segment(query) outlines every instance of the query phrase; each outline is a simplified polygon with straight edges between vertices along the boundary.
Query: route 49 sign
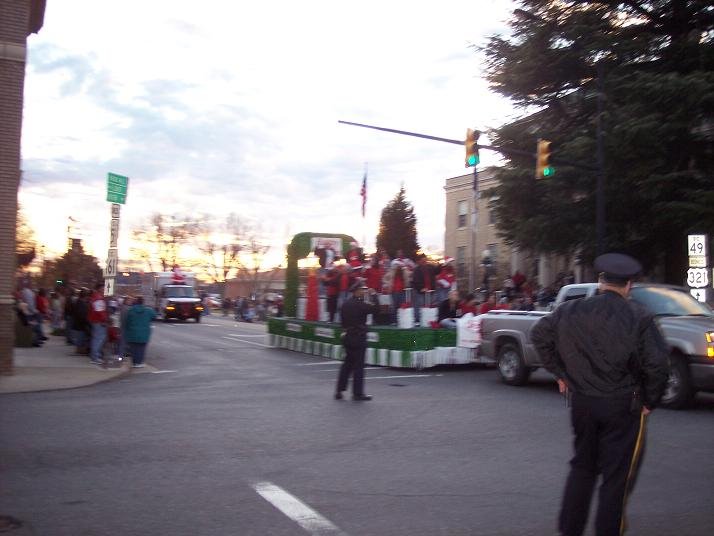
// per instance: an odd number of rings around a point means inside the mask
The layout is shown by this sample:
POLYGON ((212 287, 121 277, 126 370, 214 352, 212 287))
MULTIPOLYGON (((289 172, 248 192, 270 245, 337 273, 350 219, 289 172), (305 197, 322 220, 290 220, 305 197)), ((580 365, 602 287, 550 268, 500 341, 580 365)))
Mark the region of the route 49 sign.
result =
POLYGON ((696 288, 702 288, 707 287, 709 283, 708 272, 708 268, 689 268, 687 271, 687 283, 689 287, 696 288))

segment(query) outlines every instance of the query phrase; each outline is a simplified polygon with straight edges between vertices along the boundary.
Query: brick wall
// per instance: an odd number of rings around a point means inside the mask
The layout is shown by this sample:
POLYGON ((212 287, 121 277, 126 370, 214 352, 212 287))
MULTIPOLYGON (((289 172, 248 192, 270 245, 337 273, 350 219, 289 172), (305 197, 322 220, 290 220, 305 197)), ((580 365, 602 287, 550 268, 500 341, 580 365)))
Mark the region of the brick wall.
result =
POLYGON ((15 237, 17 210, 17 195, 20 173, 20 152, 25 64, 23 55, 30 22, 31 0, 1 0, 0 5, 0 119, 0 201, 0 375, 13 374, 14 321, 11 296, 13 291, 15 267, 15 237))

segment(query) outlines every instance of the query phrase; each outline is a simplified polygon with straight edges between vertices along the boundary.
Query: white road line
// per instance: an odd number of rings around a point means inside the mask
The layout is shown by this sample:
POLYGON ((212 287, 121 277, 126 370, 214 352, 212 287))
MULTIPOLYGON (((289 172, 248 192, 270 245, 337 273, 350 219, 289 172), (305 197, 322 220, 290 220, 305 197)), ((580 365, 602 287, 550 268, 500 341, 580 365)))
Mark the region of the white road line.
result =
POLYGON ((364 379, 370 380, 385 379, 410 378, 417 378, 438 377, 443 375, 441 374, 417 374, 413 375, 404 375, 382 376, 369 376, 364 379))
POLYGON ((243 342, 248 344, 252 344, 258 346, 266 348, 275 348, 275 347, 268 345, 251 341, 240 339, 234 336, 222 336, 222 338, 231 340, 237 342, 243 342))
POLYGON ((200 323, 204 326, 207 327, 221 327, 221 325, 213 324, 200 323))
POLYGON ((252 337, 256 338, 260 337, 264 337, 267 335, 265 334, 250 334, 236 333, 234 334, 229 334, 229 336, 240 337, 246 337, 250 338, 252 337))
MULTIPOLYGON (((314 371, 319 372, 334 372, 334 369, 314 369, 314 371)), ((380 367, 364 367, 364 370, 381 370, 384 368, 380 367)))
POLYGON ((269 482, 257 482, 253 486, 257 493, 288 517, 300 525, 305 531, 315 536, 324 536, 333 535, 348 536, 331 522, 316 511, 298 499, 281 488, 269 482))

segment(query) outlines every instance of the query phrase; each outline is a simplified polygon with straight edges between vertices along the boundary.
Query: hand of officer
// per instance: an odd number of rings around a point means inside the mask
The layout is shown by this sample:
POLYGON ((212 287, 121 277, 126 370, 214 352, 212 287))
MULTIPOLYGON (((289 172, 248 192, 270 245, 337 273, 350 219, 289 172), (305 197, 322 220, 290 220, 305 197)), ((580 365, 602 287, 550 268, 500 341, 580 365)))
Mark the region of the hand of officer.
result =
POLYGON ((559 391, 561 394, 565 393, 568 389, 567 385, 564 380, 560 379, 557 380, 559 391))
POLYGON ((642 409, 642 414, 646 416, 650 414, 652 410, 651 410, 645 406, 643 406, 642 409))

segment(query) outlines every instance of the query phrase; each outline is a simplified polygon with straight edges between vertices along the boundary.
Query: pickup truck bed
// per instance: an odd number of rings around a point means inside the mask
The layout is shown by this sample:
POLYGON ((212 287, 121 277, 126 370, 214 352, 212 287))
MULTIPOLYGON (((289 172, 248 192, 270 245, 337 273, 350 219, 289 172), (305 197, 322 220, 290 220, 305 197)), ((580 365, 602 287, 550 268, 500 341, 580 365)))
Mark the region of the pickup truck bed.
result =
MULTIPOLYGON (((670 375, 666 391, 662 400, 662 406, 677 409, 687 407, 697 391, 714 392, 714 313, 705 305, 694 300, 686 289, 667 285, 639 284, 633 286, 631 298, 646 306, 656 314, 658 326, 670 348, 670 375)), ((531 342, 530 332, 535 323, 548 312, 535 311, 531 312, 496 310, 480 316, 482 341, 479 350, 482 360, 495 360, 503 382, 510 385, 525 385, 532 371, 543 366, 531 342)), ((556 300, 556 306, 565 301, 593 295, 597 290, 597 283, 569 285, 562 288, 556 300)))

